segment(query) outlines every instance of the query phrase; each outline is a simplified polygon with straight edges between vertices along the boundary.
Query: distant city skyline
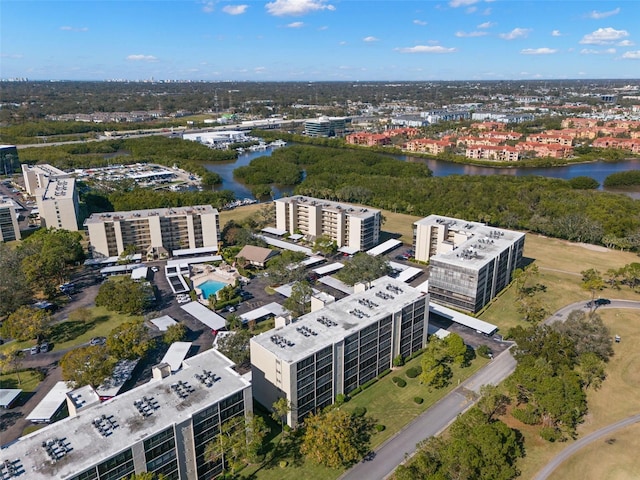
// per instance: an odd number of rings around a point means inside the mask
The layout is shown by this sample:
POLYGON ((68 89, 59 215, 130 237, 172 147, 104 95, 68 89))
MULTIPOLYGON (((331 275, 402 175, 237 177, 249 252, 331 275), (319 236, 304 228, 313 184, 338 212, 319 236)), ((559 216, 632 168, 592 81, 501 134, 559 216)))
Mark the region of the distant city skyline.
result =
POLYGON ((499 80, 640 78, 640 1, 570 1, 454 0, 432 1, 314 0, 233 1, 201 0, 104 0, 58 1, 2 0, 0 22, 0 79, 25 78, 32 80, 150 80, 259 81, 384 81, 499 80))

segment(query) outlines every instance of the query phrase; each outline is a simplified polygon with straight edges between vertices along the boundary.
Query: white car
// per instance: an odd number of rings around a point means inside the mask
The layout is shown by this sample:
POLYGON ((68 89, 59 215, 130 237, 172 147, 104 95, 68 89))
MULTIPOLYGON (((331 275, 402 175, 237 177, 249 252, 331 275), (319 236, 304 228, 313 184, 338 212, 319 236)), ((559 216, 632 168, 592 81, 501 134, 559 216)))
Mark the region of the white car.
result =
POLYGON ((154 272, 158 272, 159 270, 159 268, 155 266, 151 267, 151 270, 154 272))

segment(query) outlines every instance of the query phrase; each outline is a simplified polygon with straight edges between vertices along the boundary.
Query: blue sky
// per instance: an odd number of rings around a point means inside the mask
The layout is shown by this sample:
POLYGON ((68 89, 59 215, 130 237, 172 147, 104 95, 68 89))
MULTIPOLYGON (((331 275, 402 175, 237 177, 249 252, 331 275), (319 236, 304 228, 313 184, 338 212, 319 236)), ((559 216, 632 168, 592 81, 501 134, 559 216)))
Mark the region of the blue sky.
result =
POLYGON ((230 1, 202 0, 88 0, 62 1, 0 0, 0 78, 95 80, 120 79, 294 81, 491 80, 495 79, 640 78, 640 1, 456 0, 435 1, 317 0, 230 1))

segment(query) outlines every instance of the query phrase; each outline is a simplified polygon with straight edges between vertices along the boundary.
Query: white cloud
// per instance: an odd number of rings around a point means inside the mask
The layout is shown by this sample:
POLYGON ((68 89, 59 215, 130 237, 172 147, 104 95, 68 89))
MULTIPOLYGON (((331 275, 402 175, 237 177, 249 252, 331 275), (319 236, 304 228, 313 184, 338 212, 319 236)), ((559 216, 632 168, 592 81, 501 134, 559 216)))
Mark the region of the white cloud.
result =
POLYGON ((346 41, 342 41, 338 43, 340 44, 338 45, 342 46, 347 45, 347 42, 346 41))
POLYGON ((559 30, 554 30, 551 32, 551 36, 555 37, 559 37, 563 35, 562 34, 559 30))
POLYGON ((548 47, 543 47, 541 48, 533 48, 535 49, 530 48, 521 50, 520 53, 524 55, 544 55, 553 54, 557 53, 558 49, 546 48, 548 47))
POLYGON ((640 59, 640 50, 636 50, 638 51, 629 51, 625 52, 622 56, 622 58, 627 59, 640 59))
POLYGON ((473 12, 477 11, 477 7, 476 6, 472 6, 470 7, 469 7, 464 11, 468 14, 475 13, 473 12))
POLYGON ((301 28, 305 25, 304 24, 303 22, 292 22, 287 25, 286 24, 287 28, 301 28))
POLYGON ((423 26, 427 25, 427 22, 422 20, 416 19, 414 21, 413 19, 413 24, 414 24, 418 25, 423 26))
POLYGON ((8 54, 2 53, 4 54, 0 54, 0 58, 4 58, 17 59, 23 58, 23 55, 21 54, 8 54))
POLYGON ((609 17, 617 14, 620 13, 621 9, 619 7, 615 9, 614 10, 602 12, 596 11, 594 10, 587 14, 588 17, 592 19, 601 19, 609 17))
POLYGON ((506 40, 511 40, 519 38, 526 38, 531 31, 531 29, 516 27, 518 28, 514 28, 511 32, 499 34, 500 38, 502 38, 506 40))
POLYGON ((469 6, 479 2, 481 0, 452 0, 448 3, 452 8, 456 8, 464 6, 469 6))
POLYGON ((265 7, 268 13, 275 16, 282 16, 289 15, 298 16, 307 14, 316 11, 327 10, 331 11, 336 10, 334 6, 326 3, 326 0, 276 0, 273 2, 267 3, 265 7))
POLYGON ((370 43, 379 41, 379 39, 373 36, 368 36, 364 38, 363 37, 363 41, 367 43, 370 43))
POLYGON ((396 48, 396 51, 403 53, 437 53, 435 54, 453 53, 458 50, 455 48, 449 48, 437 45, 432 45, 428 46, 424 45, 416 45, 418 46, 410 47, 396 48))
POLYGON ((157 62, 157 57, 151 55, 135 54, 131 54, 126 57, 127 60, 132 61, 157 62))
POLYGON ((215 9, 215 5, 214 1, 202 1, 201 3, 203 4, 202 11, 205 13, 212 13, 215 9))
POLYGON ((616 30, 610 27, 600 28, 590 34, 585 35, 579 42, 581 44, 601 45, 610 44, 629 36, 629 33, 625 30, 616 30))
POLYGON ((489 33, 485 31, 477 31, 467 32, 459 31, 455 33, 455 36, 460 38, 471 37, 478 37, 485 36, 489 33))
POLYGON ((329 29, 329 27, 327 26, 322 26, 318 28, 318 31, 324 31, 329 29))
POLYGON ((65 31, 81 32, 85 32, 89 30, 88 27, 77 27, 67 26, 64 26, 60 27, 60 30, 65 31))
POLYGON ((478 25, 477 28, 481 29, 485 29, 490 28, 496 25, 496 24, 497 23, 488 21, 478 25))
POLYGON ((634 46, 635 44, 635 43, 629 40, 624 40, 616 44, 617 46, 622 47, 627 47, 634 46))
POLYGON ((222 9, 222 11, 230 15, 240 15, 245 13, 249 6, 247 5, 225 5, 222 9))
POLYGON ((607 48, 609 49, 603 49, 599 50, 595 49, 582 49, 579 54, 588 55, 593 55, 610 54, 614 54, 616 53, 616 49, 612 48, 607 48))

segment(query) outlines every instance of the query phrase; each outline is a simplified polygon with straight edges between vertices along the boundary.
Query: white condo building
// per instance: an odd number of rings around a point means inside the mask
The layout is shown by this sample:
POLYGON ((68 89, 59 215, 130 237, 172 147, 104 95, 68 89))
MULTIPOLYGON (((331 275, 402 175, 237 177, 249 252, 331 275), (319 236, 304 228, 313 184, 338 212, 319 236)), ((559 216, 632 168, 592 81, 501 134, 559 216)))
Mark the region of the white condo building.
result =
POLYGON ((312 240, 325 234, 337 243, 338 247, 350 247, 356 251, 366 250, 378 244, 381 226, 381 213, 376 209, 304 196, 298 195, 290 197, 284 197, 275 200, 276 212, 276 228, 293 234, 299 232, 307 236, 312 240))
POLYGON ((130 245, 135 246, 136 252, 156 257, 166 257, 176 250, 218 246, 219 228, 219 218, 218 211, 210 205, 180 207, 93 214, 83 222, 88 231, 94 258, 118 256, 130 245))
POLYGON ((162 364, 154 368, 154 380, 101 403, 88 387, 67 393, 67 402, 73 415, 20 438, 3 449, 0 464, 0 479, 22 478, 29 480, 113 480, 126 478, 136 473, 150 472, 163 475, 169 480, 211 480, 222 473, 222 462, 205 462, 204 455, 206 444, 217 439, 221 425, 230 418, 247 415, 253 411, 250 382, 233 370, 231 361, 215 350, 211 349, 183 361, 181 370, 173 374, 168 364, 162 364))
POLYGON ((431 215, 414 223, 414 247, 416 260, 430 263, 429 292, 434 302, 457 309, 476 313, 510 283, 513 272, 519 265, 522 259, 525 239, 525 233, 491 227, 484 224, 436 215, 431 215))
POLYGON ((17 219, 17 215, 13 202, 4 202, 0 200, 0 242, 4 242, 21 239, 21 236, 17 219))
POLYGON ((285 326, 273 329, 251 338, 250 342, 254 399, 269 409, 278 398, 286 397, 292 407, 286 422, 291 426, 295 426, 311 413, 332 404, 338 394, 347 394, 392 367, 393 359, 399 355, 408 356, 426 346, 429 314, 427 294, 391 277, 383 277, 372 282, 370 288, 333 303, 303 316, 285 326))

